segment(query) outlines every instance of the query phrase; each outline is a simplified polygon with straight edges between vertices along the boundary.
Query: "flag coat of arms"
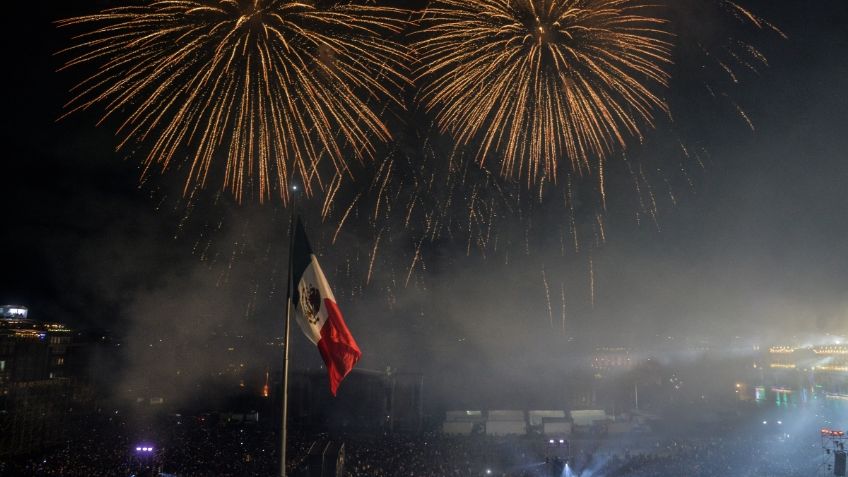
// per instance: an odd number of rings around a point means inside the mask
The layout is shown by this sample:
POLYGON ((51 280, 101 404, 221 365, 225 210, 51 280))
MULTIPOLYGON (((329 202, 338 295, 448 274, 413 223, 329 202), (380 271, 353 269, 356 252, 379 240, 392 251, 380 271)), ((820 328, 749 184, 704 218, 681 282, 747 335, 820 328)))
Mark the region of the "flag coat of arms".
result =
POLYGON ((308 339, 317 346, 328 371, 330 392, 335 396, 341 382, 362 356, 359 347, 348 329, 325 276, 316 257, 311 249, 302 224, 298 217, 295 228, 292 262, 292 304, 295 308, 297 322, 308 339))

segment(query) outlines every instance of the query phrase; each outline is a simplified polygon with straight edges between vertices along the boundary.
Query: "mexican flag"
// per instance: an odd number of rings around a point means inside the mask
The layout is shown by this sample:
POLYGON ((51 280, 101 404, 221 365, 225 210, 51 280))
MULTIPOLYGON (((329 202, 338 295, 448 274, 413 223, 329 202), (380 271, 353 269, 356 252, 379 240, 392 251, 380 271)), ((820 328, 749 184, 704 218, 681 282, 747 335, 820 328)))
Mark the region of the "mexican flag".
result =
POLYGON ((312 251, 299 217, 296 222, 291 267, 293 288, 292 304, 295 308, 297 322, 308 339, 317 346, 328 371, 330 392, 335 396, 341 382, 362 356, 359 347, 348 329, 325 276, 316 257, 312 251))

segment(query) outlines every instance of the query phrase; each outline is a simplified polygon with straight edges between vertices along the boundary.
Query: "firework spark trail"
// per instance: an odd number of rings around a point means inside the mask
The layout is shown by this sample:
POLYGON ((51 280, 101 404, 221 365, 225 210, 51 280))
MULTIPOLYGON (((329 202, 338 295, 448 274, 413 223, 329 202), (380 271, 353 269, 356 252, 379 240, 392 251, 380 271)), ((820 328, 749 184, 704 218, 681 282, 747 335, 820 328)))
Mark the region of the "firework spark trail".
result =
POLYGON ((468 256, 470 256, 471 250, 471 246, 474 235, 472 231, 473 229, 474 222, 477 218, 477 215, 475 211, 475 203, 477 199, 477 187, 474 187, 472 191, 471 196, 469 203, 468 220, 468 224, 466 254, 468 256))
POLYGON ((731 10, 750 22, 758 28, 762 29, 764 26, 772 30, 786 40, 788 37, 783 31, 763 18, 758 16, 751 11, 734 2, 727 0, 721 0, 720 4, 724 6, 729 6, 731 10))
POLYGON ((421 258, 421 247, 425 238, 421 238, 415 248, 415 251, 413 257, 412 262, 409 267, 405 281, 404 286, 408 286, 410 280, 415 269, 416 265, 421 258))
POLYGON ((333 236, 331 243, 335 243, 337 239, 338 235, 345 223, 352 210, 353 210, 357 202, 361 196, 359 193, 353 200, 339 221, 333 236))
POLYGON ((383 179, 380 183, 379 190, 375 203, 373 219, 376 223, 379 214, 381 203, 382 205, 384 193, 391 177, 392 177, 393 165, 393 160, 389 160, 384 162, 377 177, 379 178, 381 171, 383 174, 383 179))
POLYGON ((739 104, 732 100, 732 104, 733 104, 740 117, 744 120, 751 131, 755 131, 755 127, 753 123, 747 113, 742 108, 739 104))
POLYGON ((547 279, 544 267, 544 264, 541 271, 542 279, 544 286, 547 310, 549 317, 550 326, 552 329, 554 324, 553 320, 552 309, 550 297, 550 293, 547 279))
POLYGON ((188 164, 184 194, 196 184, 205 185, 218 158, 223 155, 223 185, 239 199, 256 182, 260 200, 270 197, 272 188, 286 201, 289 181, 299 177, 307 193, 323 185, 319 171, 330 168, 335 175, 347 172, 346 148, 359 160, 373 155, 375 141, 387 141, 391 136, 370 102, 381 98, 402 104, 392 91, 409 82, 403 71, 410 60, 404 47, 386 38, 406 29, 405 11, 383 7, 345 4, 323 9, 311 4, 285 0, 154 0, 144 5, 113 8, 95 14, 58 21, 60 27, 79 27, 87 30, 73 38, 76 44, 59 53, 72 56, 61 69, 91 64, 98 70, 75 87, 64 116, 99 105, 104 109, 100 124, 112 116, 126 115, 118 127, 119 149, 135 141, 150 147, 143 164, 145 177, 156 164, 164 170, 184 154, 188 164))
POLYGON ((606 211, 607 207, 606 186, 605 182, 604 169, 604 158, 602 157, 598 159, 598 177, 599 193, 601 202, 601 206, 604 211, 606 211))
POLYGON ((566 193, 566 198, 569 214, 570 229, 575 253, 579 253, 580 249, 580 244, 578 236, 575 212, 575 200, 572 185, 572 177, 569 173, 567 184, 566 193))
POLYGON ((561 282, 561 331, 564 336, 566 332, 566 306, 567 306, 565 290, 565 286, 564 282, 561 282))
POLYGON ((592 308, 596 307, 595 306, 595 281, 594 264, 592 255, 590 253, 588 260, 589 283, 590 291, 590 303, 592 308))
POLYGON ((383 229, 381 229, 378 233, 374 242, 369 263, 368 271, 366 279, 366 284, 369 284, 372 276, 374 263, 376 258, 381 237, 382 237, 383 229))
POLYGON ((677 199, 672 186, 668 178, 664 177, 663 179, 666 185, 667 190, 670 202, 671 202, 672 206, 676 206, 677 204, 677 199))
POLYGON ((630 0, 435 0, 420 19, 424 29, 414 46, 421 65, 417 75, 422 84, 419 96, 428 111, 434 111, 440 130, 450 132, 459 144, 479 143, 476 160, 482 164, 493 151, 502 153, 501 173, 506 176, 526 176, 528 182, 543 180, 556 181, 558 157, 567 157, 573 169, 583 173, 593 170, 595 160, 624 145, 628 136, 641 138, 643 126, 652 127, 654 110, 666 110, 666 102, 652 90, 668 86, 669 75, 664 68, 671 62, 671 37, 664 29, 666 21, 649 15, 646 6, 630 0))
POLYGON ((643 166, 640 162, 639 167, 639 176, 644 184, 647 191, 650 202, 650 206, 648 211, 654 223, 658 230, 660 229, 659 219, 658 216, 659 210, 656 198, 653 189, 650 182, 647 178, 643 166))
POLYGON ((321 213, 322 220, 326 220, 332 210, 332 206, 335 202, 335 197, 342 185, 344 177, 338 173, 333 179, 325 192, 321 213))
POLYGON ((606 229, 604 216, 600 213, 596 213, 596 221, 598 232, 598 247, 602 244, 606 243, 606 229))

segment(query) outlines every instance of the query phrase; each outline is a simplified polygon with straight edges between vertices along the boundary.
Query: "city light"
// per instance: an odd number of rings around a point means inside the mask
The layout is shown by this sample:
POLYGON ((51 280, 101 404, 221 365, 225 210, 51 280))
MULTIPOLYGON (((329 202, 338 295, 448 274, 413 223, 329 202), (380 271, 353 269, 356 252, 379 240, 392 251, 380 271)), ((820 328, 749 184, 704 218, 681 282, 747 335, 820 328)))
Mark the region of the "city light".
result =
POLYGON ((776 354, 787 354, 794 353, 796 349, 794 347, 786 346, 775 346, 769 348, 769 353, 776 354))
POLYGON ((828 365, 826 366, 816 366, 815 369, 822 371, 848 372, 848 366, 838 366, 828 365))
POLYGON ((820 347, 813 348, 813 352, 816 354, 827 355, 843 355, 848 354, 848 347, 844 346, 822 346, 820 347))
POLYGON ((770 363, 770 368, 783 369, 795 369, 797 365, 793 364, 774 363, 770 363))

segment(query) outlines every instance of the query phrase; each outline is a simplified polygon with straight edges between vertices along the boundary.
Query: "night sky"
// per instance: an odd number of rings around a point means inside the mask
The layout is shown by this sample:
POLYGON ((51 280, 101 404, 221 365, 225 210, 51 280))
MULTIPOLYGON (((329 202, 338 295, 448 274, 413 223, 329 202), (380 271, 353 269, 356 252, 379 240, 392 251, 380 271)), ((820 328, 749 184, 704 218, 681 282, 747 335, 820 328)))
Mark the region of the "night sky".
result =
MULTIPOLYGON (((340 304, 364 352, 364 367, 382 368, 388 365, 433 372, 461 361, 473 369, 494 368, 501 357, 512 356, 507 373, 545 362, 547 351, 570 341, 651 346, 664 336, 720 340, 736 335, 766 342, 848 333, 848 4, 841 0, 752 2, 746 4, 782 29, 789 39, 764 34, 757 42, 771 64, 732 91, 754 124, 754 132, 728 107, 703 108, 695 99, 698 81, 685 82, 672 93, 683 133, 708 151, 708 160, 694 179, 695 188, 679 194, 676 207, 663 207, 657 224, 645 220, 638 226, 625 206, 610 210, 606 243, 592 253, 595 299, 589 303, 587 256, 558 260, 558 244, 535 248, 528 259, 467 256, 464 242, 445 241, 429 247, 434 257, 423 286, 394 287, 392 306, 386 306, 386 290, 376 284, 340 304), (540 270, 543 263, 552 281, 550 290, 556 331, 560 320, 560 284, 567 289, 567 336, 552 332, 544 300, 540 270)), ((5 34, 4 156, 0 172, 4 184, 1 302, 28 305, 32 318, 67 322, 79 328, 101 328, 132 337, 141 326, 164 325, 160 329, 199 333, 223 324, 261 334, 278 335, 283 299, 279 293, 249 301, 253 282, 279 281, 285 262, 285 212, 278 204, 208 205, 198 201, 194 221, 223 224, 215 242, 225 248, 246 237, 261 256, 266 240, 278 240, 270 255, 279 259, 276 278, 263 278, 250 262, 238 265, 222 286, 219 270, 207 267, 193 251, 196 229, 180 224, 185 212, 177 207, 179 180, 166 174, 139 185, 139 161, 129 151, 113 152, 117 142, 109 126, 96 127, 97 114, 83 113, 56 122, 71 86, 84 75, 83 69, 57 73, 62 60, 52 55, 68 43, 67 32, 56 30, 50 21, 95 10, 103 1, 80 6, 12 3, 5 34)), ((636 155, 662 154, 661 138, 631 152, 636 155)), ((532 232, 539 235, 556 228, 556 216, 532 232)), ((303 350, 305 366, 315 366, 320 358, 303 350)), ((344 256, 337 247, 327 258, 344 256)))

